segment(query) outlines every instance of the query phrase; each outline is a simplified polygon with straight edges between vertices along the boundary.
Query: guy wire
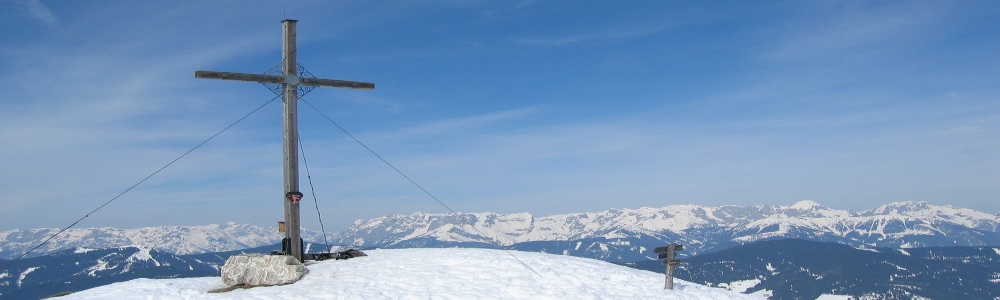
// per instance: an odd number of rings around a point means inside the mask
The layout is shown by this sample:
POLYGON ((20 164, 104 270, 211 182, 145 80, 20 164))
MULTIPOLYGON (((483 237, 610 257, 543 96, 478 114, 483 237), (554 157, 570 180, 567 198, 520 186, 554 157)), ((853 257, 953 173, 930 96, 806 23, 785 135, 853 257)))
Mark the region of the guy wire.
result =
MULTIPOLYGON (((310 103, 300 97, 299 100, 306 104, 320 115, 339 129, 375 156, 422 191, 446 209, 462 219, 468 225, 483 236, 488 238, 488 236, 473 225, 465 215, 456 212, 426 190, 375 152, 323 113, 310 103)), ((532 268, 519 259, 506 249, 501 249, 525 267, 533 272, 540 277, 544 277, 532 268)))
POLYGON ((3 271, 30 253, 79 223, 81 221, 111 203, 165 169, 200 147, 229 129, 270 103, 279 98, 281 96, 276 96, 245 115, 239 119, 194 147, 157 170, 119 194, 64 228, 50 236, 40 243, 19 256, 4 266, 0 271, 3 271))

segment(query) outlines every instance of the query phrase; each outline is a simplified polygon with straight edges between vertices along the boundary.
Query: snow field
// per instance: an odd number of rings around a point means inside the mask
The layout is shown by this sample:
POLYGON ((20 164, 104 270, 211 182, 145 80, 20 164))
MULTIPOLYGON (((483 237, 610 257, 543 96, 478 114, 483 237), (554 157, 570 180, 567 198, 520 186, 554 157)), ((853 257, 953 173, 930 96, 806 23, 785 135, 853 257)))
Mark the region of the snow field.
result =
POLYGON ((58 298, 67 299, 643 299, 684 299, 688 300, 727 299, 762 299, 757 297, 699 285, 675 279, 675 290, 663 290, 664 275, 630 268, 592 259, 540 253, 483 249, 398 249, 365 251, 370 256, 341 261, 323 261, 308 264, 309 272, 299 282, 290 285, 241 289, 223 293, 206 293, 225 286, 218 277, 155 280, 140 279, 103 286, 58 298), (539 273, 533 272, 510 256, 512 254, 539 273))

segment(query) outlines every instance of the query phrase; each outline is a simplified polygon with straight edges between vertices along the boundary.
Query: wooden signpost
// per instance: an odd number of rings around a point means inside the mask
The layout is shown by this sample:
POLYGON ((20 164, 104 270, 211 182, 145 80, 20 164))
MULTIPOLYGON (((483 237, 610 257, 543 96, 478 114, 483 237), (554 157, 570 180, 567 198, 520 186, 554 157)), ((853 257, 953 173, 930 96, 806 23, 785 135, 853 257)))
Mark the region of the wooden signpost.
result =
POLYGON ((674 274, 673 270, 675 265, 680 264, 681 260, 675 258, 675 252, 683 250, 683 245, 679 244, 673 244, 673 243, 663 247, 658 247, 654 249, 654 253, 658 254, 658 257, 666 267, 665 289, 669 290, 673 290, 673 280, 674 274))

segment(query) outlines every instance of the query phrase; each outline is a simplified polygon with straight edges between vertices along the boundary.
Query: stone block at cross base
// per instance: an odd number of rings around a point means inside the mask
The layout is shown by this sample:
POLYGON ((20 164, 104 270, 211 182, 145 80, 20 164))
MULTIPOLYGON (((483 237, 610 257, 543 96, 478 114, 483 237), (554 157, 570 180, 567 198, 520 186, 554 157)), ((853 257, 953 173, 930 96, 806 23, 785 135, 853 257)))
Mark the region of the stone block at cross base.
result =
POLYGON ((230 286, 238 285, 257 286, 265 286, 291 284, 299 280, 302 276, 308 272, 307 268, 292 256, 284 255, 242 254, 231 256, 226 262, 221 271, 221 276, 224 283, 230 286))

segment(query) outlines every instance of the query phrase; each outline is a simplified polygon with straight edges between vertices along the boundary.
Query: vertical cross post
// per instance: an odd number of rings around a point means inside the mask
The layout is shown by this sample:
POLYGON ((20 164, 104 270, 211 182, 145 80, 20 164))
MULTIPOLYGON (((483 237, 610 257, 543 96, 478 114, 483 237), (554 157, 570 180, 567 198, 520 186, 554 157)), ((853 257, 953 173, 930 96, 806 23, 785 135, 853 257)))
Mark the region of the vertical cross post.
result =
POLYGON ((285 237, 282 250, 300 261, 303 260, 299 205, 302 195, 299 191, 297 105, 299 86, 344 88, 370 90, 375 88, 375 83, 316 78, 305 72, 306 77, 300 78, 296 55, 296 20, 287 19, 282 21, 283 27, 283 57, 281 75, 240 73, 198 70, 194 73, 196 78, 257 82, 267 84, 281 84, 283 108, 283 157, 284 199, 282 199, 284 210, 285 237))
POLYGON ((299 202, 288 199, 292 193, 299 193, 298 151, 297 99, 298 101, 297 89, 298 79, 297 75, 296 46, 296 20, 287 19, 282 21, 283 25, 283 66, 282 74, 286 80, 282 83, 283 93, 283 111, 284 115, 283 130, 284 153, 283 158, 284 196, 282 200, 284 204, 284 217, 286 224, 286 236, 289 240, 288 253, 301 262, 303 253, 300 233, 299 202))

